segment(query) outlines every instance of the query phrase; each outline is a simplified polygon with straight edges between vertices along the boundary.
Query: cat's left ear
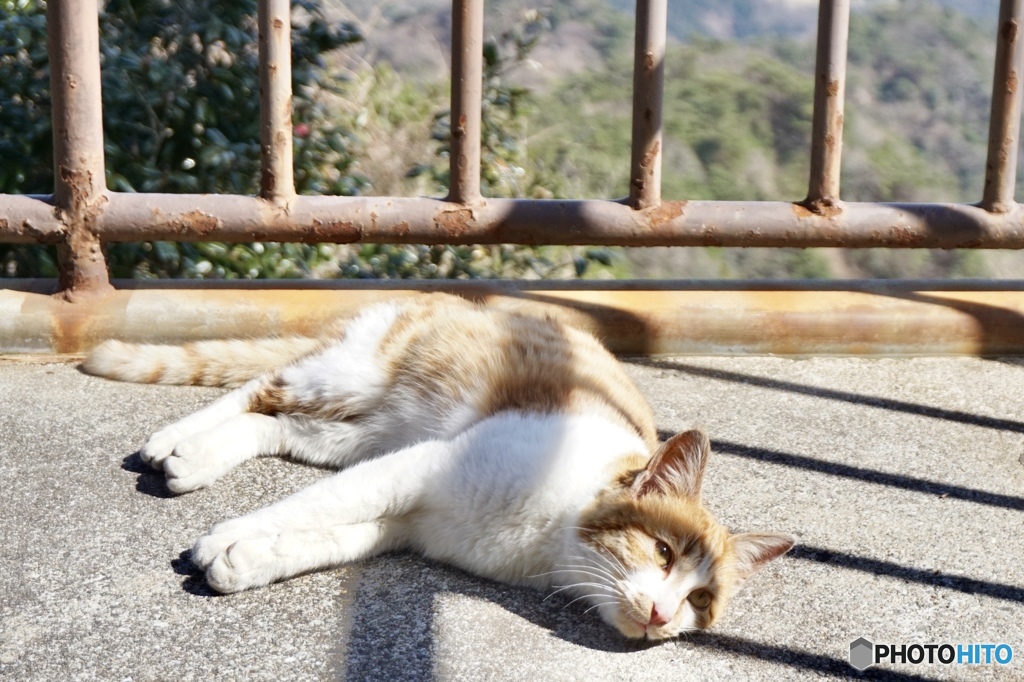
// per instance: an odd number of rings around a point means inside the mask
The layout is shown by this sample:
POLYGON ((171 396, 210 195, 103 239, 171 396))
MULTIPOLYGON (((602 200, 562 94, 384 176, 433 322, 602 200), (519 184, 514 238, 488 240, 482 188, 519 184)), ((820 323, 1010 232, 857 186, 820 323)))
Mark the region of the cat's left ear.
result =
POLYGON ((796 544, 796 538, 790 534, 782 533, 743 533, 730 536, 729 540, 735 559, 735 567, 737 579, 737 584, 741 583, 769 562, 781 556, 791 549, 796 544))
POLYGON ((702 482, 710 449, 710 443, 706 434, 697 428, 676 435, 663 444, 648 463, 645 469, 638 474, 632 486, 632 494, 638 498, 651 493, 678 494, 699 499, 702 482))

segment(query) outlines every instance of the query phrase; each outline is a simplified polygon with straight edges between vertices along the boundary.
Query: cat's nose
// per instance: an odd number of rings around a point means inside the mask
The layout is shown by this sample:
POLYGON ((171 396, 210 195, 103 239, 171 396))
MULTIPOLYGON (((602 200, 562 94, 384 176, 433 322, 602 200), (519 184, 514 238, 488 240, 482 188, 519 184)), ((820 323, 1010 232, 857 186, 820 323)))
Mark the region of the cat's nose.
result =
POLYGON ((658 626, 666 624, 669 622, 670 618, 665 616, 664 614, 658 611, 656 604, 653 604, 648 625, 658 626))

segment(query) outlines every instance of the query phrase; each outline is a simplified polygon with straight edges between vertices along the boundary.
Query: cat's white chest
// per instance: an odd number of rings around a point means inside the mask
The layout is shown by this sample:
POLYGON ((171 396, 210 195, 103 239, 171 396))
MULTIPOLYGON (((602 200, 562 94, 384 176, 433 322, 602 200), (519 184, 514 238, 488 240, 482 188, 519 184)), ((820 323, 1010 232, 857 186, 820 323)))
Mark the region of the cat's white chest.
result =
POLYGON ((592 502, 596 493, 607 485, 620 458, 629 453, 645 452, 644 444, 635 434, 598 417, 505 414, 489 419, 453 440, 450 464, 424 484, 423 507, 414 519, 413 541, 426 555, 502 581, 521 583, 535 582, 530 578, 560 562, 565 531, 575 525, 577 514, 592 502))

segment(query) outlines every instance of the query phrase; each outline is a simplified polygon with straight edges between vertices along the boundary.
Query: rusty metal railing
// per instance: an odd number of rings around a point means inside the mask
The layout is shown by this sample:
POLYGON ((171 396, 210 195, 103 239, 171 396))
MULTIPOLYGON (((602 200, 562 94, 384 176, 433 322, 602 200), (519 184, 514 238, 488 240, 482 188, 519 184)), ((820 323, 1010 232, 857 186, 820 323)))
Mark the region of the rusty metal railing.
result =
MULTIPOLYGON (((106 266, 102 253, 97 223, 106 202, 100 75, 98 9, 95 2, 70 1, 50 4, 47 11, 48 49, 51 67, 52 117, 55 187, 53 198, 37 200, 54 206, 48 216, 57 222, 61 289, 67 292, 106 290, 109 286, 106 266)), ((6 224, 17 221, 19 216, 16 209, 7 213, 6 224)), ((31 224, 23 214, 21 222, 24 229, 32 230, 31 224)), ((9 236, 0 228, 0 239, 9 236)), ((44 233, 47 227, 39 225, 44 233)))
POLYGON ((841 157, 844 116, 846 69, 849 27, 850 0, 835 0, 831 2, 822 2, 819 10, 811 148, 811 164, 808 194, 805 205, 816 213, 825 215, 839 210, 841 157))
POLYGON ((1021 104, 1022 53, 1020 33, 1024 16, 1024 2, 1020 0, 1001 0, 993 86, 986 175, 982 205, 986 210, 997 213, 1009 213, 1016 207, 1014 200, 1017 154, 1020 124, 1021 104))
POLYGON ((1024 0, 1001 0, 984 196, 977 204, 846 203, 840 200, 840 175, 850 0, 820 0, 808 196, 801 202, 686 201, 661 199, 662 115, 667 0, 637 0, 630 194, 627 200, 518 200, 482 198, 480 190, 483 0, 453 0, 453 27, 450 191, 446 198, 298 196, 293 185, 289 0, 259 0, 262 176, 259 196, 113 193, 105 188, 97 0, 48 0, 48 38, 53 106, 55 192, 51 195, 0 195, 0 242, 58 244, 62 296, 73 301, 111 290, 101 244, 152 239, 187 241, 203 240, 463 244, 581 244, 639 246, 726 246, 984 248, 1024 248, 1024 213, 1014 199, 1024 56, 1020 33, 1024 15, 1024 0))

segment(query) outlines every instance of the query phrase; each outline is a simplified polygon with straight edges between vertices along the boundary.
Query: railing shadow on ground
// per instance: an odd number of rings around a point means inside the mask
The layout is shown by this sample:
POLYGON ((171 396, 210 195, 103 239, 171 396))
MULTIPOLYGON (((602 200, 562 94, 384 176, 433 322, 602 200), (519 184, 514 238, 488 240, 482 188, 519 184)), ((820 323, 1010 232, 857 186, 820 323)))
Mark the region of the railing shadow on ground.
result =
MULTIPOLYGON (((808 652, 799 649, 768 644, 749 639, 727 635, 717 634, 712 631, 695 635, 687 640, 696 646, 782 664, 792 668, 847 679, 880 680, 899 682, 928 682, 937 678, 877 668, 869 668, 863 671, 858 671, 851 667, 847 660, 808 652)), ((844 647, 849 643, 837 642, 838 647, 844 647)))
POLYGON ((786 555, 792 558, 859 571, 925 585, 1024 604, 1024 587, 971 578, 961 575, 949 574, 907 566, 893 562, 873 559, 843 552, 805 545, 797 545, 786 555))
POLYGON ((818 387, 727 370, 708 368, 680 361, 654 358, 632 357, 624 360, 631 364, 679 372, 693 376, 737 383, 831 400, 844 402, 994 429, 1024 434, 1024 422, 985 416, 956 410, 951 410, 914 403, 845 391, 818 387))
MULTIPOLYGON (((922 493, 963 500, 979 504, 1024 512, 1024 497, 1000 494, 972 488, 898 474, 889 473, 867 468, 826 461, 810 457, 733 443, 726 441, 714 439, 711 446, 715 452, 758 461, 765 462, 876 484, 922 493)), ((664 439, 670 435, 661 430, 658 436, 664 439)))

